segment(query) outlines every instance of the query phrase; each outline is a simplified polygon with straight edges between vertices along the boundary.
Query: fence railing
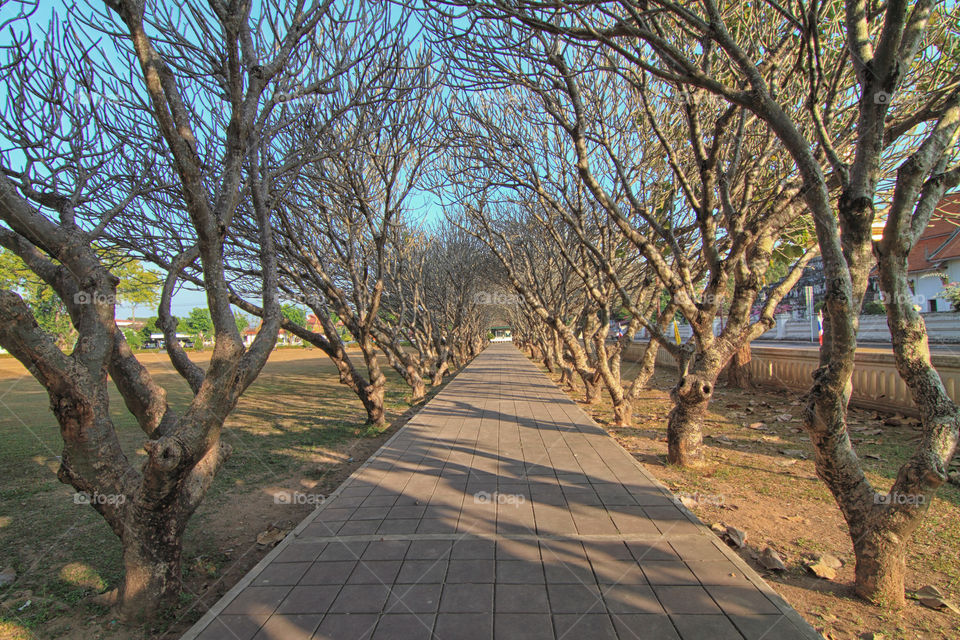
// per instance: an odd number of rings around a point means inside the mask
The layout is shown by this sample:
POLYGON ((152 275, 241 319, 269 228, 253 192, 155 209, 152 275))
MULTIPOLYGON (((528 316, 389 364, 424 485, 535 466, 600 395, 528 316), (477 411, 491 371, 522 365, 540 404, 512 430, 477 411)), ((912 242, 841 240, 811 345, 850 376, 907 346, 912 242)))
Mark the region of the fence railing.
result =
MULTIPOLYGON (((851 404, 859 407, 901 413, 915 416, 919 415, 907 387, 898 374, 892 353, 857 353, 855 364, 851 404)), ((812 375, 819 363, 819 355, 817 349, 800 349, 770 345, 758 346, 754 344, 751 349, 750 370, 755 383, 762 386, 804 393, 812 385, 812 375)), ((944 354, 934 354, 931 359, 942 380, 948 394, 955 402, 960 398, 960 355, 944 354)), ((676 368, 676 362, 666 350, 660 348, 657 359, 657 367, 676 368)), ((628 361, 638 361, 645 345, 636 343, 628 346, 624 359, 628 361)))

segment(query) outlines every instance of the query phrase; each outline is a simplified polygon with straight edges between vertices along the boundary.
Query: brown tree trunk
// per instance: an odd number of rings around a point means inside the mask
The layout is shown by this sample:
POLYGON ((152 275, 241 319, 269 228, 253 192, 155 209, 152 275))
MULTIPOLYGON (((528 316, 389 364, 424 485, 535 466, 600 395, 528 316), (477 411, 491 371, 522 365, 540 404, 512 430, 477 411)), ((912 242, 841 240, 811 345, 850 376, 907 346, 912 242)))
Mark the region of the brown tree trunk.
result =
POLYGON ((640 368, 632 384, 634 389, 637 391, 647 388, 648 384, 655 372, 656 360, 659 349, 659 343, 655 340, 651 338, 645 347, 639 362, 640 368))
POLYGON ((867 530, 852 535, 856 561, 855 574, 855 589, 857 594, 869 601, 881 606, 902 607, 904 603, 904 583, 907 540, 882 527, 868 526, 867 530))
POLYGON ((135 517, 127 518, 122 539, 124 573, 117 593, 118 599, 117 608, 120 618, 127 624, 140 624, 155 617, 165 609, 171 608, 177 604, 182 586, 182 535, 186 519, 178 518, 168 513, 146 512, 135 506, 130 507, 139 514, 135 517))
POLYGON ((614 419, 614 425, 620 427, 628 427, 632 426, 633 414, 632 408, 634 403, 628 396, 624 394, 623 398, 613 403, 614 419))
POLYGON ((384 403, 384 385, 370 384, 366 384, 360 388, 358 395, 362 403, 367 414, 367 424, 376 427, 383 427, 386 423, 384 403))
POLYGON ((442 363, 438 367, 434 373, 432 378, 431 385, 436 386, 442 384, 444 376, 449 372, 449 363, 445 358, 442 363))
POLYGON ((731 359, 726 368, 727 382, 729 386, 747 390, 753 388, 753 384, 749 366, 751 359, 751 348, 749 343, 745 343, 743 347, 736 352, 731 359))
POLYGON ((603 388, 602 382, 596 374, 589 375, 585 374, 581 374, 581 378, 585 386, 585 398, 584 402, 587 404, 595 404, 601 400, 603 388))
POLYGON ((667 434, 668 442, 668 463, 682 467, 699 467, 704 463, 702 440, 703 420, 714 389, 714 377, 689 373, 682 376, 679 382, 671 391, 671 398, 674 404, 668 416, 667 434))

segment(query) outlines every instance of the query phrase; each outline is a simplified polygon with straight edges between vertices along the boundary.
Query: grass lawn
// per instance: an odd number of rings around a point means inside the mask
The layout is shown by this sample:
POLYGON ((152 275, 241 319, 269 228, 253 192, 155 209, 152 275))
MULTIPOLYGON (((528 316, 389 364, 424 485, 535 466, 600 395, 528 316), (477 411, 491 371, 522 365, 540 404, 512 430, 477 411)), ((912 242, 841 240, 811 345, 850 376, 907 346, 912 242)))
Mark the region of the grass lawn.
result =
MULTIPOLYGON (((672 406, 668 393, 676 381, 676 371, 660 368, 634 408, 635 426, 627 428, 612 427, 613 411, 607 394, 595 405, 583 405, 583 390, 569 392, 572 398, 672 491, 707 525, 733 526, 747 533, 746 547, 738 552, 753 567, 828 640, 880 637, 891 639, 960 639, 960 614, 928 609, 910 599, 902 611, 886 611, 863 602, 853 594, 854 554, 840 511, 825 485, 815 475, 812 444, 800 428, 802 393, 761 389, 745 391, 718 382, 704 428, 708 467, 698 471, 683 470, 666 464, 666 418, 672 406), (844 562, 833 581, 817 578, 808 571, 805 563, 821 554, 830 554, 844 562), (767 545, 775 549, 788 567, 782 574, 766 571, 756 560, 767 545)), ((960 604, 960 488, 947 484, 941 489, 911 542, 907 563, 906 590, 935 585, 954 603, 960 604)), ((889 414, 853 409, 848 417, 851 436, 868 478, 878 490, 888 491, 901 464, 912 454, 919 432, 907 426, 888 426, 882 422, 889 414)), ((624 378, 636 373, 638 365, 624 362, 624 378)))
MULTIPOLYGON (((147 630, 120 629, 108 616, 110 610, 91 601, 92 595, 116 586, 120 573, 120 544, 112 532, 92 507, 74 503, 74 490, 56 479, 62 443, 44 391, 13 357, 0 355, 0 567, 14 567, 18 577, 12 585, 0 588, 0 638, 141 638, 176 637, 273 546, 257 544, 256 535, 269 530, 287 531, 312 510, 312 504, 277 504, 273 496, 282 491, 315 495, 328 493, 368 457, 413 411, 407 401, 408 387, 392 369, 384 367, 388 380, 386 400, 390 428, 384 433, 368 431, 361 403, 349 389, 339 383, 335 368, 319 349, 276 349, 257 381, 248 390, 227 422, 223 437, 234 450, 186 532, 184 567, 186 587, 180 611, 147 630)), ((179 409, 187 405, 192 394, 164 354, 146 353, 140 359, 167 390, 171 403, 179 409)), ((124 450, 138 468, 143 457, 142 445, 145 438, 115 392, 111 396, 112 413, 124 450)), ((209 353, 192 354, 199 363, 209 359, 209 353)))

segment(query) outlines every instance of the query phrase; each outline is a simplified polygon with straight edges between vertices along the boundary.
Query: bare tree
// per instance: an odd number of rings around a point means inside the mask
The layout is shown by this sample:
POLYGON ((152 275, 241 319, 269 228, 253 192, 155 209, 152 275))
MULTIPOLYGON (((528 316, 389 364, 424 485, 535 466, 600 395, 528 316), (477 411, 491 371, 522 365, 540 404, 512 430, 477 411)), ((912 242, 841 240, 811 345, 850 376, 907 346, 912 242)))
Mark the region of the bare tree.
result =
POLYGON ((905 258, 926 225, 938 198, 957 184, 957 138, 960 125, 960 71, 951 55, 960 22, 957 6, 926 1, 888 3, 876 6, 858 0, 794 9, 778 3, 722 4, 707 0, 697 5, 622 0, 584 3, 564 13, 529 4, 490 3, 489 12, 507 15, 538 32, 556 35, 572 46, 603 50, 622 67, 634 67, 664 80, 701 88, 760 118, 795 162, 802 185, 801 196, 814 225, 827 281, 824 337, 820 361, 808 399, 805 426, 815 447, 817 472, 831 490, 847 522, 857 559, 856 590, 875 603, 897 605, 903 603, 906 545, 946 476, 946 466, 958 448, 960 410, 949 398, 930 360, 923 321, 913 310, 905 278, 905 258), (914 456, 902 467, 888 494, 880 494, 867 479, 850 442, 846 424, 860 308, 873 265, 878 264, 897 365, 921 413, 923 433, 914 456), (871 228, 886 205, 883 239, 874 243, 871 228), (803 83, 798 91, 780 91, 786 78, 803 83), (713 53, 709 66, 698 63, 705 50, 713 53))
MULTIPOLYGON (((486 101, 505 106, 473 109, 472 120, 483 123, 484 133, 464 137, 475 146, 478 138, 496 149, 483 155, 484 168, 497 168, 492 182, 512 187, 523 184, 570 225, 617 291, 626 293, 621 269, 608 252, 584 235, 581 208, 562 201, 570 186, 547 187, 550 177, 575 172, 579 184, 605 213, 605 219, 645 260, 693 331, 693 339, 681 348, 648 319, 650 298, 622 295, 622 302, 639 324, 680 361, 680 377, 671 392, 674 405, 668 419, 669 461, 677 465, 702 465, 702 423, 719 375, 740 348, 772 327, 775 305, 797 280, 814 251, 803 251, 787 278, 768 294, 757 314, 755 309, 773 253, 786 233, 798 230, 800 180, 789 181, 793 163, 755 115, 720 100, 705 101, 682 85, 651 78, 635 65, 618 68, 601 52, 565 46, 551 33, 509 28, 510 13, 498 8, 479 11, 482 18, 463 32, 441 14, 432 23, 433 30, 459 66, 466 88, 484 87, 496 97, 486 101), (718 331, 717 322, 727 300, 727 319, 718 331)), ((628 420, 630 394, 624 394, 617 370, 601 364, 598 370, 613 396, 618 424, 628 420)), ((709 65, 710 52, 706 51, 700 65, 709 65)), ((801 244, 812 244, 808 233, 801 244)))
POLYGON ((323 74, 325 54, 313 38, 319 23, 344 17, 331 12, 329 3, 299 4, 295 13, 269 2, 253 13, 250 6, 231 7, 219 2, 177 9, 118 0, 62 20, 57 14, 38 43, 28 19, 9 25, 16 39, 8 48, 7 70, 13 77, 3 115, 4 136, 12 144, 4 151, 0 195, 0 241, 59 294, 80 337, 70 354, 60 351, 14 292, 0 292, 0 343, 21 361, 47 390, 65 444, 58 478, 93 497, 89 503, 102 514, 122 543, 124 573, 117 592, 120 615, 130 621, 150 618, 178 599, 181 583, 181 540, 184 529, 231 450, 219 437, 225 419, 262 368, 274 344, 281 320, 268 179, 258 171, 275 158, 265 155, 281 89, 303 97, 324 95, 341 70, 323 74), (215 347, 206 371, 191 361, 175 339, 165 342, 173 363, 195 392, 192 402, 180 413, 168 405, 165 392, 133 355, 114 319, 117 278, 109 272, 101 251, 114 248, 165 264, 168 274, 159 316, 168 333, 171 291, 185 274, 202 281, 214 326, 215 347), (240 217, 256 229, 263 326, 251 346, 245 349, 231 311, 225 243, 240 217), (146 460, 139 470, 121 448, 109 410, 107 374, 146 436, 146 460))

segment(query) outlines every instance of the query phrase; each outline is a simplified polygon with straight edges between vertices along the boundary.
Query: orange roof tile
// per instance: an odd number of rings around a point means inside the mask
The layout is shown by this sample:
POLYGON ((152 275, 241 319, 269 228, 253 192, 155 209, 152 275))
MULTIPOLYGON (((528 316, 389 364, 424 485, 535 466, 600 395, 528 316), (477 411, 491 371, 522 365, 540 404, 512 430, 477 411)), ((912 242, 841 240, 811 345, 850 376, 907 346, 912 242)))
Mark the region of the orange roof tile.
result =
POLYGON ((944 197, 938 204, 936 209, 927 228, 921 236, 908 257, 908 272, 914 272, 936 269, 941 261, 950 258, 960 257, 960 193, 955 193, 944 197))

